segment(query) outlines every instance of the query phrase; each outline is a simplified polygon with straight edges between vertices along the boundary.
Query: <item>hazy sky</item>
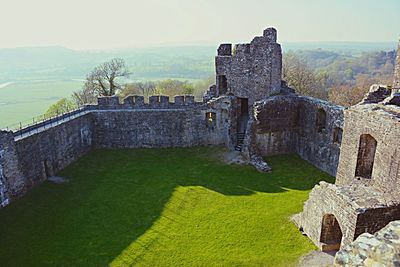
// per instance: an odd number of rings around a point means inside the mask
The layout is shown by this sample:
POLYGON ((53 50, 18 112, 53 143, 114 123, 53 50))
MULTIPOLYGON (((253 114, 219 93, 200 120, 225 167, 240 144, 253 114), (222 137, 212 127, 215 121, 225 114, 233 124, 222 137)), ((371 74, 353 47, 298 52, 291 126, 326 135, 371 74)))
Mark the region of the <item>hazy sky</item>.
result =
POLYGON ((171 44, 214 44, 222 42, 248 42, 254 35, 261 34, 263 29, 269 26, 277 27, 280 42, 306 41, 375 41, 380 42, 397 40, 400 33, 400 0, 197 0, 81 0, 0 0, 0 47, 60 45, 76 49, 105 48, 171 44))

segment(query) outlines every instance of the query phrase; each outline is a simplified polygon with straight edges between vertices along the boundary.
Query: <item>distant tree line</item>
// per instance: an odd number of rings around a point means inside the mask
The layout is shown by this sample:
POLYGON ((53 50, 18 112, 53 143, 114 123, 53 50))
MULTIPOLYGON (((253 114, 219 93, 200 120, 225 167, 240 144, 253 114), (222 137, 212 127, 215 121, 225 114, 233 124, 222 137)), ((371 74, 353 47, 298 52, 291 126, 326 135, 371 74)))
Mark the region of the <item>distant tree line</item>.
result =
MULTIPOLYGON (((318 49, 292 52, 288 52, 283 55, 283 66, 282 75, 284 80, 300 94, 326 100, 342 106, 349 106, 358 103, 368 91, 371 84, 392 84, 395 56, 395 51, 385 52, 375 52, 363 53, 357 56, 345 55, 318 49)), ((199 100, 210 84, 216 83, 214 77, 192 82, 173 79, 139 82, 127 82, 130 75, 129 71, 124 60, 119 58, 115 58, 96 67, 87 75, 84 85, 69 98, 65 98, 52 105, 46 112, 46 116, 53 116, 86 104, 96 103, 98 96, 108 96, 117 95, 123 98, 129 95, 142 95, 146 97, 153 95, 167 95, 171 97, 184 94, 192 94, 199 100)))
POLYGON ((300 94, 327 100, 336 104, 344 106, 349 106, 358 103, 368 91, 371 84, 384 84, 389 85, 392 83, 395 58, 395 51, 383 52, 385 51, 364 53, 358 56, 349 56, 327 51, 319 50, 310 50, 308 51, 298 51, 285 53, 283 57, 283 79, 300 94))

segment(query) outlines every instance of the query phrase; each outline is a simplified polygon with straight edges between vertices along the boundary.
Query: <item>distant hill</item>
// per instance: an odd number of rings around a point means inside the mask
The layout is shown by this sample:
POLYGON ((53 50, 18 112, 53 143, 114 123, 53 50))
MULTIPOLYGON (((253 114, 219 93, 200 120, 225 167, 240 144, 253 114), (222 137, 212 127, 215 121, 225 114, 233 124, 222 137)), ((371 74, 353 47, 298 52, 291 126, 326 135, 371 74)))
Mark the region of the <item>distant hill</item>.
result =
MULTIPOLYGON (((202 79, 214 74, 214 61, 217 45, 214 46, 186 46, 119 49, 99 51, 81 51, 60 47, 30 47, 22 48, 0 49, 0 83, 15 81, 75 79, 82 79, 94 66, 111 58, 118 57, 124 58, 133 73, 132 80, 138 80, 172 78, 181 79, 202 79)), ((362 43, 308 42, 306 43, 283 43, 283 51, 312 50, 314 57, 325 56, 326 62, 317 61, 321 64, 331 64, 338 56, 345 57, 358 56, 367 51, 387 51, 392 50, 396 47, 396 43, 362 43), (327 58, 327 52, 331 52, 327 58), (319 50, 321 55, 317 54, 319 50)))

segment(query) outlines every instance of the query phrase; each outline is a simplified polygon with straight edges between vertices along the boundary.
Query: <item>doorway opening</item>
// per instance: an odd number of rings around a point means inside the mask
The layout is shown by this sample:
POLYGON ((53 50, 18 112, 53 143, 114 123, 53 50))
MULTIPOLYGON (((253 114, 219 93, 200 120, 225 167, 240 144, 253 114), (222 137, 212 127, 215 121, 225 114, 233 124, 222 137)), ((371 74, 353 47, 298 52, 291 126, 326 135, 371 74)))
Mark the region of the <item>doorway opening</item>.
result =
POLYGON ((235 149, 239 151, 241 151, 245 136, 246 132, 247 125, 249 118, 249 111, 248 98, 238 98, 237 105, 238 105, 237 110, 237 140, 235 149))
POLYGON ((337 220, 333 214, 326 214, 323 216, 321 230, 320 242, 322 243, 322 248, 321 246, 322 251, 336 251, 340 249, 340 247, 342 239, 342 232, 339 224, 337 220))

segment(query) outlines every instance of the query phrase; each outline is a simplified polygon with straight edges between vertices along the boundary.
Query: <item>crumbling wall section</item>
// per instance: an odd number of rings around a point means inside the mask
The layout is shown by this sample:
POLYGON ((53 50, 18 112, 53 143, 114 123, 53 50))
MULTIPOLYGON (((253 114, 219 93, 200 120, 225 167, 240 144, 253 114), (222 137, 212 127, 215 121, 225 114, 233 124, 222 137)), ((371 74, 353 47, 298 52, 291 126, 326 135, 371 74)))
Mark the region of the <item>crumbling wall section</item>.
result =
POLYGON ((340 151, 343 122, 343 108, 318 99, 291 94, 274 96, 261 101, 256 102, 253 108, 254 118, 249 131, 252 135, 249 141, 249 151, 255 151, 261 155, 266 156, 289 153, 296 153, 319 168, 335 176, 338 164, 340 151))
POLYGON ((399 266, 400 262, 400 221, 394 221, 373 235, 368 233, 361 234, 354 242, 342 248, 336 255, 335 258, 334 266, 383 266, 392 267, 399 266))
POLYGON ((298 98, 298 122, 297 133, 294 142, 295 152, 304 159, 310 162, 318 168, 327 172, 331 175, 335 177, 339 160, 343 127, 343 114, 344 108, 319 99, 302 96, 298 98))
POLYGON ((357 214, 347 201, 349 199, 343 197, 339 194, 340 188, 335 185, 324 182, 320 182, 320 184, 315 186, 312 190, 307 201, 305 202, 303 212, 294 216, 293 219, 297 226, 321 249, 326 245, 321 242, 321 235, 323 216, 329 214, 334 215, 339 224, 342 234, 342 244, 348 244, 355 239, 353 235, 356 228, 357 214))
POLYGON ((381 229, 391 221, 400 219, 400 209, 399 202, 389 198, 391 197, 385 193, 377 190, 371 187, 359 186, 355 184, 351 185, 337 185, 324 182, 320 182, 320 184, 315 186, 310 193, 309 199, 305 202, 303 211, 292 218, 302 231, 318 246, 323 249, 324 245, 330 245, 321 243, 321 229, 323 229, 323 223, 322 219, 324 215, 329 214, 334 215, 338 222, 342 233, 342 245, 346 245, 350 243, 361 234, 367 232, 372 234, 381 229))

